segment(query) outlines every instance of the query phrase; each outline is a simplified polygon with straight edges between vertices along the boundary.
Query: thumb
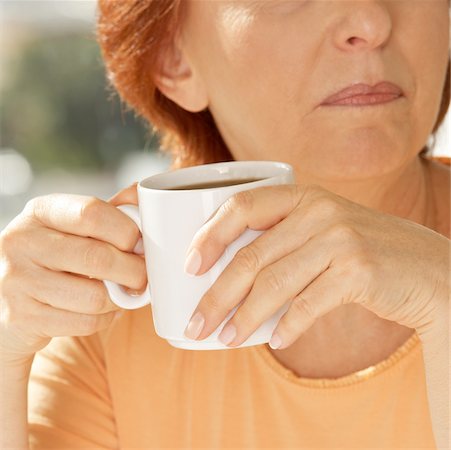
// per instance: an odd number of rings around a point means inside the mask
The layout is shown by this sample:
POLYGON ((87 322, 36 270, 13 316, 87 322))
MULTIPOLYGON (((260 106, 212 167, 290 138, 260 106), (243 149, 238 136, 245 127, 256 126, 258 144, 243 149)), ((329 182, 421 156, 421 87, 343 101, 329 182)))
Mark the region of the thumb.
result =
POLYGON ((117 206, 123 204, 131 204, 138 205, 137 186, 138 182, 136 182, 131 185, 115 194, 109 199, 107 201, 114 206, 117 206))
MULTIPOLYGON (((112 196, 107 202, 112 205, 116 207, 120 205, 127 204, 132 204, 138 206, 137 186, 137 182, 136 182, 112 196)), ((143 244, 142 238, 140 238, 137 242, 133 252, 143 256, 144 253, 143 244)))
MULTIPOLYGON (((123 189, 111 197, 107 202, 114 206, 118 206, 124 204, 131 204, 138 205, 137 186, 138 182, 136 182, 131 185, 123 189)), ((144 257, 144 253, 143 244, 142 238, 140 238, 137 243, 133 251, 135 253, 144 257)), ((132 290, 124 286, 125 291, 132 295, 141 294, 144 292, 145 288, 142 288, 140 291, 132 290)))

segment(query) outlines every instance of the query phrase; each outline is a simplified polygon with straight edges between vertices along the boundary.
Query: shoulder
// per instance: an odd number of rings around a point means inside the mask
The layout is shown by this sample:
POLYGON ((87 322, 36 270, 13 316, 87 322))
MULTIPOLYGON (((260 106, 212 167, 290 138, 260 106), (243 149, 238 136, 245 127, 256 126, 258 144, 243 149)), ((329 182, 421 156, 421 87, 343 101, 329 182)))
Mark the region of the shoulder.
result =
POLYGON ((451 157, 437 156, 428 159, 428 165, 431 177, 431 181, 437 210, 438 232, 450 238, 450 215, 451 181, 451 157))

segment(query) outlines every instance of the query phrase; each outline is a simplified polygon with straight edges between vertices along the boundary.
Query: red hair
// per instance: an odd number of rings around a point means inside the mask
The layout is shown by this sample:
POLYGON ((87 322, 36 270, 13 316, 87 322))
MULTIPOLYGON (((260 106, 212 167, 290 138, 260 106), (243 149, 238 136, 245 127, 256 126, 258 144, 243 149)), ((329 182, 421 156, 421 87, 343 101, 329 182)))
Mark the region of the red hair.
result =
MULTIPOLYGON (((183 109, 163 95, 155 85, 154 79, 160 68, 158 63, 166 45, 173 40, 180 26, 183 15, 182 0, 98 0, 99 12, 97 26, 97 36, 111 86, 115 88, 127 105, 148 122, 154 132, 161 136, 161 149, 171 153, 172 159, 171 169, 207 163, 234 160, 220 134, 213 117, 208 109, 195 113, 183 109)), ((448 110, 450 101, 450 63, 448 62, 447 75, 438 116, 432 131, 434 137, 448 110)), ((428 152, 429 148, 425 145, 419 154, 423 155, 428 152)))

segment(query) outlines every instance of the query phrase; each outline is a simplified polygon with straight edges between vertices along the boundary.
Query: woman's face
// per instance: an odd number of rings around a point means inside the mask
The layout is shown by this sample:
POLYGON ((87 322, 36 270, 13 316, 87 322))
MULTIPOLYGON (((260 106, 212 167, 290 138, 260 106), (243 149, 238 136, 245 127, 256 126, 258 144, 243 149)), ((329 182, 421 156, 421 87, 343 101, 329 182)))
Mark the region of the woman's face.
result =
POLYGON ((226 0, 188 0, 181 40, 183 50, 194 72, 200 78, 208 96, 209 106, 224 139, 235 159, 261 159, 286 161, 294 165, 299 173, 309 173, 317 177, 337 180, 367 178, 399 168, 413 158, 425 144, 438 115, 449 55, 449 0, 226 0), (389 103, 356 107, 319 105, 325 98, 352 84, 365 83, 372 86, 382 80, 398 84, 405 96, 389 103))

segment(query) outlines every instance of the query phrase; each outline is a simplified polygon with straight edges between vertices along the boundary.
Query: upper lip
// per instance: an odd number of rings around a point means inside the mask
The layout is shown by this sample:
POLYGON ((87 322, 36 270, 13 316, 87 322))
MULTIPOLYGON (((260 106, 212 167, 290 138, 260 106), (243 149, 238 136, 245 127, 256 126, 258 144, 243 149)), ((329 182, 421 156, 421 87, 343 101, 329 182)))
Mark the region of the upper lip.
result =
POLYGON ((326 98, 321 104, 321 105, 334 103, 341 100, 351 97, 359 95, 380 94, 392 94, 400 96, 404 94, 403 93, 400 87, 393 83, 388 81, 381 81, 373 86, 363 83, 356 83, 349 86, 341 90, 326 98))

